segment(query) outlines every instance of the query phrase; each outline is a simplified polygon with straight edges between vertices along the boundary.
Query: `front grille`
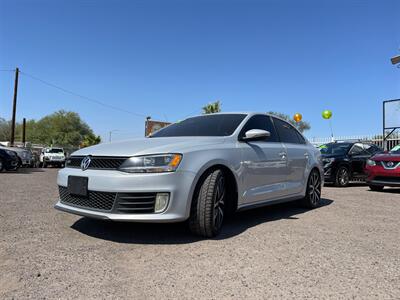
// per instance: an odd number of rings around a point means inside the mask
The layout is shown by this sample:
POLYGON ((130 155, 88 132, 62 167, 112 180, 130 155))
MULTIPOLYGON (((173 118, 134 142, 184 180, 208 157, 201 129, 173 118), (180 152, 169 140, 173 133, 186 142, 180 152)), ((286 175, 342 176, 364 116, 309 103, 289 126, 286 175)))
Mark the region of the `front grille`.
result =
POLYGON ((396 161, 381 161, 382 166, 387 169, 393 169, 397 168, 400 164, 400 162, 396 161))
POLYGON ((116 208, 115 206, 115 211, 119 213, 153 213, 155 205, 156 193, 119 193, 117 197, 116 208))
MULTIPOLYGON (((128 157, 101 157, 91 156, 91 162, 88 168, 89 169, 99 169, 114 170, 118 169, 121 165, 127 158, 128 157)), ((66 163, 66 167, 75 168, 80 168, 81 163, 85 156, 73 156, 69 158, 68 158, 66 163)))
POLYGON ((391 176, 378 176, 373 179, 377 181, 382 181, 396 183, 400 183, 400 175, 399 177, 391 176))
POLYGON ((71 205, 80 207, 103 211, 111 211, 113 207, 116 195, 116 193, 105 192, 101 192, 89 191, 87 197, 69 194, 68 189, 65 187, 59 186, 59 190, 60 198, 61 202, 71 205))
POLYGON ((133 214, 154 213, 155 205, 156 193, 114 193, 108 192, 88 191, 88 197, 71 195, 66 187, 59 186, 60 199, 62 203, 82 208, 106 212, 110 212, 118 214, 133 214))

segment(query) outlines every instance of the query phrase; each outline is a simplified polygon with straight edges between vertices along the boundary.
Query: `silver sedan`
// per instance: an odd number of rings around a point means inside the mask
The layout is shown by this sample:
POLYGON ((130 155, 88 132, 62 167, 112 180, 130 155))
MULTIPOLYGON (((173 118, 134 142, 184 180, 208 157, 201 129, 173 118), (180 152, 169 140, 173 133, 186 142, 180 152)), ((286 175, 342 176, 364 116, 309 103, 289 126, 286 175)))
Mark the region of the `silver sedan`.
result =
POLYGON ((161 129, 150 137, 114 143, 106 143, 82 149, 72 154, 66 163, 66 168, 58 171, 59 199, 55 207, 60 210, 83 216, 121 221, 150 222, 177 222, 187 220, 192 232, 205 237, 213 237, 219 233, 226 217, 236 211, 269 204, 297 200, 309 208, 316 208, 320 203, 323 180, 320 152, 307 141, 299 131, 286 121, 264 113, 220 113, 189 118, 161 129))

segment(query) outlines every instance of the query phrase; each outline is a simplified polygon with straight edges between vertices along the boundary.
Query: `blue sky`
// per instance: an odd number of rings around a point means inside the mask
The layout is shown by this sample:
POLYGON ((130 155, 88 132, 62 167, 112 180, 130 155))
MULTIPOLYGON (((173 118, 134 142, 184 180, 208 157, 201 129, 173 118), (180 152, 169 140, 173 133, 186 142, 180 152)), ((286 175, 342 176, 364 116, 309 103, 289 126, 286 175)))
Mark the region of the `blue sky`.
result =
MULTIPOLYGON (((313 126, 306 136, 329 136, 329 124, 320 117, 323 109, 333 110, 333 127, 336 135, 370 134, 381 132, 382 122, 381 112, 382 100, 400 98, 400 69, 390 65, 390 57, 400 53, 400 1, 359 1, 343 0, 333 1, 243 0, 151 1, 16 1, 0 0, 0 69, 12 69, 18 66, 22 71, 83 95, 137 113, 140 117, 112 110, 59 91, 23 75, 20 78, 17 118, 39 118, 60 109, 76 111, 97 133, 106 138, 108 131, 118 129, 114 134, 115 140, 144 135, 144 116, 149 115, 156 119, 175 121, 200 112, 203 105, 214 100, 221 100, 223 111, 278 111, 292 115, 298 111, 313 126)), ((0 72, 0 116, 10 119, 14 75, 10 72, 0 72)))

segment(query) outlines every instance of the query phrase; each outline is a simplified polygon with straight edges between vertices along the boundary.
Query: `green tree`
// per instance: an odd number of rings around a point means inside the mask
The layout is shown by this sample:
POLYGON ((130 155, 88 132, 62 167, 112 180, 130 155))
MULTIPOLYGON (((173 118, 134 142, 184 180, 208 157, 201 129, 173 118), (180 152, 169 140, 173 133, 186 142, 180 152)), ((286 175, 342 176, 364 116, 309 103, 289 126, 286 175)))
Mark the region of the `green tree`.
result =
MULTIPOLYGON (((95 135, 90 127, 80 117, 78 113, 61 110, 49 115, 48 115, 37 121, 33 120, 28 120, 26 124, 26 141, 38 144, 77 148, 83 145, 87 146, 99 143, 101 141, 100 137, 95 135)), ((9 122, 0 119, 0 140, 10 140, 9 128, 9 122)), ((22 124, 18 123, 16 126, 16 141, 20 141, 22 136, 22 124)))
POLYGON ((269 114, 274 115, 283 119, 289 122, 294 126, 302 133, 310 129, 311 129, 311 124, 305 121, 295 122, 290 116, 283 113, 276 112, 270 111, 269 114))
POLYGON ((84 136, 83 140, 80 145, 81 149, 82 148, 98 144, 102 141, 101 140, 100 136, 91 135, 87 135, 85 136, 84 136))
POLYGON ((10 139, 11 131, 11 123, 2 118, 0 118, 0 141, 7 141, 10 139))
POLYGON ((221 105, 220 101, 215 101, 217 102, 210 103, 205 106, 202 108, 203 112, 203 114, 209 114, 216 113, 221 111, 221 105))

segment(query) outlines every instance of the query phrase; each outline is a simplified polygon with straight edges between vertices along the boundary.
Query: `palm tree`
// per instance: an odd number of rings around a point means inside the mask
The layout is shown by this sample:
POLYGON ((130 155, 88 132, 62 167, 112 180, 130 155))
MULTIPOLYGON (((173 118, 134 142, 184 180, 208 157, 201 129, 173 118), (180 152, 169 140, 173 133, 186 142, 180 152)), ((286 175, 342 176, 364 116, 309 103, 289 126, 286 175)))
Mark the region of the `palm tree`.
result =
POLYGON ((210 103, 205 106, 202 108, 203 112, 203 114, 209 114, 216 113, 221 111, 221 105, 220 101, 215 101, 217 102, 210 103))

